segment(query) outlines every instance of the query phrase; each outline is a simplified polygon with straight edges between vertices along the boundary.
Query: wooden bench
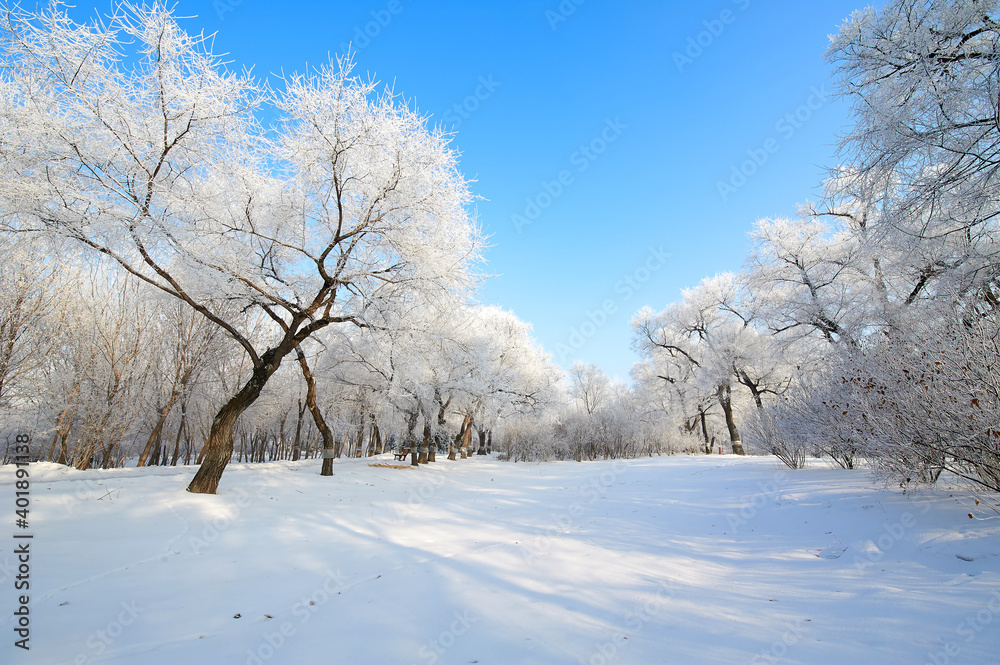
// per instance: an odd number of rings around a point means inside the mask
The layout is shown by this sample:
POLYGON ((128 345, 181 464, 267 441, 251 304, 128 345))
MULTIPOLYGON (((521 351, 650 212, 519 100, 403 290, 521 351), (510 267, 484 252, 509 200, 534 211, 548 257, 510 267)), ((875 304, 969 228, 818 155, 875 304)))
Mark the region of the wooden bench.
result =
POLYGON ((412 451, 408 448, 403 448, 400 452, 394 453, 395 460, 401 461, 405 459, 412 451))

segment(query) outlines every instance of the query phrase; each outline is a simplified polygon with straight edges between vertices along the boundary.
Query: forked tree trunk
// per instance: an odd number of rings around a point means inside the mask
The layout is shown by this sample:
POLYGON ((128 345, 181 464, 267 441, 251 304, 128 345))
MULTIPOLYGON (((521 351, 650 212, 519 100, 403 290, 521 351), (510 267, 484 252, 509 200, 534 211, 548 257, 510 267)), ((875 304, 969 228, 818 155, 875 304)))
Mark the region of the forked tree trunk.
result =
POLYGON ((476 455, 483 456, 487 455, 486 448, 486 430, 481 426, 477 429, 479 444, 476 455))
MULTIPOLYGON (((448 456, 448 460, 456 460, 457 453, 461 448, 465 435, 467 429, 470 425, 470 416, 466 413, 461 428, 455 438, 450 448, 448 456)), ((464 452, 461 458, 465 458, 464 452)))
POLYGON ((155 429, 147 444, 151 450, 143 450, 145 457, 141 457, 138 466, 147 466, 145 465, 155 466, 159 465, 162 443, 162 423, 155 429))
POLYGON ((699 411, 699 416, 705 447, 706 454, 711 455, 713 451, 707 428, 707 421, 705 411, 699 411))
POLYGON ((743 455, 745 454, 735 422, 731 401, 731 386, 727 383, 719 386, 717 392, 719 401, 724 413, 727 427, 729 431, 732 449, 732 452, 737 455, 743 455))

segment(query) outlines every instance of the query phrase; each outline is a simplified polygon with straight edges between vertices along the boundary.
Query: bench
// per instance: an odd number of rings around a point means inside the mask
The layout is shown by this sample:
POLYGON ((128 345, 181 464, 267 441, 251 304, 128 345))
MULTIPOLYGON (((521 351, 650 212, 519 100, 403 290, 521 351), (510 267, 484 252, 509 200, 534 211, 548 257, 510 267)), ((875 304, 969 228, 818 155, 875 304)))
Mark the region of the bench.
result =
POLYGON ((403 448, 400 452, 394 453, 395 459, 401 461, 405 459, 412 451, 408 448, 403 448))

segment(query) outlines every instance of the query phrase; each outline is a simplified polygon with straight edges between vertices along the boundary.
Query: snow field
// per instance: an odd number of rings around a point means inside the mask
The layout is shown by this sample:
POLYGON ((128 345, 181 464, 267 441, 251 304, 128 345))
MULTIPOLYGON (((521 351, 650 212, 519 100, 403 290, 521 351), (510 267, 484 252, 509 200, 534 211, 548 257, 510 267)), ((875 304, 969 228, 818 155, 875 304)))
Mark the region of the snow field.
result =
MULTIPOLYGON (((12 648, 12 615, 5 611, 3 663, 70 663, 251 665, 329 663, 437 664, 774 663, 996 664, 1000 646, 1000 523, 967 517, 968 506, 941 490, 910 496, 874 488, 865 472, 815 468, 792 472, 770 458, 707 456, 584 463, 512 464, 481 457, 411 469, 370 468, 367 460, 340 461, 333 479, 318 476, 318 461, 230 466, 215 497, 184 492, 193 468, 154 468, 80 472, 51 464, 32 465, 32 651, 12 648)), ((3 604, 13 604, 11 526, 0 544, 3 604)), ((0 468, 0 495, 13 496, 13 466, 0 468)))

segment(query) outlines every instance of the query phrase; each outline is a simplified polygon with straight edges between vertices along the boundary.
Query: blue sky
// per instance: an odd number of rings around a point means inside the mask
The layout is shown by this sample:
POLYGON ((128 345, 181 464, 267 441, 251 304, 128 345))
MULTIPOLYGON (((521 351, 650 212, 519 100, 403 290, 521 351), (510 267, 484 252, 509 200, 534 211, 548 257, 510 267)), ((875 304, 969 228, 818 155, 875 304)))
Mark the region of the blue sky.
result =
MULTIPOLYGON (((227 52, 235 65, 253 66, 259 76, 322 64, 353 40, 358 72, 373 74, 437 121, 455 130, 462 167, 479 197, 478 218, 491 242, 482 301, 503 306, 534 325, 536 338, 564 368, 581 358, 625 380, 636 357, 630 349, 632 314, 644 305, 662 309, 705 276, 740 269, 749 245, 747 234, 759 217, 794 215, 797 203, 816 197, 825 169, 834 164, 837 137, 850 125, 846 104, 826 97, 832 91, 830 66, 822 59, 831 35, 851 12, 864 6, 861 0, 830 0, 820 3, 719 0, 696 3, 589 0, 515 0, 501 3, 416 0, 338 0, 274 3, 255 0, 177 0, 177 13, 188 31, 216 33, 216 52, 227 52), (745 164, 750 177, 733 179, 733 169, 745 164)), ((108 9, 110 3, 79 3, 77 13, 108 9)))

